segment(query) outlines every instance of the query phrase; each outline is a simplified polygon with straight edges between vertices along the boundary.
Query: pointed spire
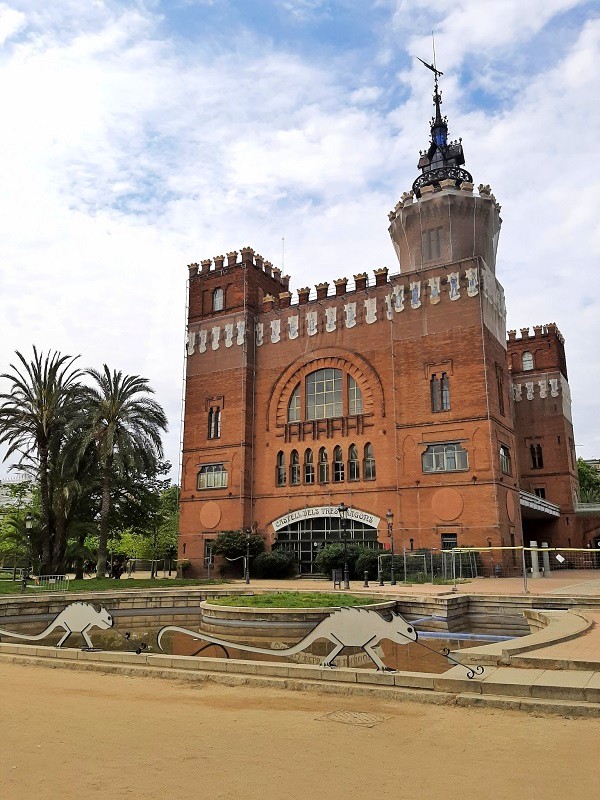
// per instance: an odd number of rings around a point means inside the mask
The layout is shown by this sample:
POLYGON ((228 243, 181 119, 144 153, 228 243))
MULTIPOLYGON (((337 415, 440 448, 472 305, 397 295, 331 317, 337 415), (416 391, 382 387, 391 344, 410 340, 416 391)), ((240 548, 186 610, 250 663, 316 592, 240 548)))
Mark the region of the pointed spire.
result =
POLYGON ((439 88, 438 77, 444 74, 436 68, 435 63, 431 65, 417 57, 424 65, 434 73, 434 85, 433 102, 435 109, 435 115, 431 120, 430 126, 431 132, 430 144, 427 151, 421 152, 418 166, 422 173, 414 182, 412 187, 416 196, 420 197, 422 187, 429 185, 439 188, 440 181, 448 179, 455 180, 458 187, 462 181, 472 183, 473 179, 469 172, 460 168, 464 161, 464 156, 461 141, 448 142, 448 119, 441 114, 442 94, 439 88))

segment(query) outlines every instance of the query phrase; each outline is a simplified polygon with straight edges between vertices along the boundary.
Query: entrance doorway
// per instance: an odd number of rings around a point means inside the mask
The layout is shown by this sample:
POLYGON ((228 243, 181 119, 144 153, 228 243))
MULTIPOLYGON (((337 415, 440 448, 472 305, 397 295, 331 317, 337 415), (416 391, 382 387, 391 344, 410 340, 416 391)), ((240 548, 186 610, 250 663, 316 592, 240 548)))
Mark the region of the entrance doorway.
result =
MULTIPOLYGON (((278 531, 276 541, 276 548, 284 551, 293 552, 298 563, 300 574, 312 574, 317 571, 315 564, 316 558, 320 549, 327 544, 336 543, 343 543, 340 517, 321 516, 307 519, 292 523, 278 531)), ((353 545, 375 549, 380 547, 377 537, 377 529, 363 522, 350 519, 347 521, 346 538, 348 546, 353 545)))

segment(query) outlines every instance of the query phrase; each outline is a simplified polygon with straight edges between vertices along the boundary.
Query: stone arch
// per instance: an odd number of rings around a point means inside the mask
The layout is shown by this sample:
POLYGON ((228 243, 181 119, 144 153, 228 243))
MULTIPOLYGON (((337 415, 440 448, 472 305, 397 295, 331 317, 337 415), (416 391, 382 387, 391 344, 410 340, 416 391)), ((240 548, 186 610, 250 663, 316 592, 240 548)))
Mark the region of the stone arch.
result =
POLYGON ((298 383, 304 379, 310 372, 325 368, 335 368, 347 373, 355 380, 361 391, 363 399, 363 413, 368 414, 375 413, 385 418, 385 402, 382 383, 378 374, 370 363, 362 356, 355 352, 347 350, 342 351, 338 348, 322 348, 309 354, 305 354, 294 361, 279 377, 274 383, 270 392, 267 413, 267 426, 283 424, 287 421, 287 406, 292 393, 298 383))

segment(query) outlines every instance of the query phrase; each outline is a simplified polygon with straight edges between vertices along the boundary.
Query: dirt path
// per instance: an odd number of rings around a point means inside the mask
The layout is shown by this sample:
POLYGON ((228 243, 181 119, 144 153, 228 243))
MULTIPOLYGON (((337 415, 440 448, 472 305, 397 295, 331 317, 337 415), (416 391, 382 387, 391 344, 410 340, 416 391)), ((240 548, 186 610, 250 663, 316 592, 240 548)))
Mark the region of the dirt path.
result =
POLYGON ((198 685, 0 663, 0 797, 12 800, 50 800, 98 797, 107 800, 130 797, 166 800, 305 800, 344 800, 364 796, 417 800, 445 800, 457 796, 499 800, 530 798, 591 800, 598 797, 597 756, 600 720, 575 720, 482 709, 475 710, 269 690, 198 685), (338 710, 389 717, 372 728, 318 719, 338 710))

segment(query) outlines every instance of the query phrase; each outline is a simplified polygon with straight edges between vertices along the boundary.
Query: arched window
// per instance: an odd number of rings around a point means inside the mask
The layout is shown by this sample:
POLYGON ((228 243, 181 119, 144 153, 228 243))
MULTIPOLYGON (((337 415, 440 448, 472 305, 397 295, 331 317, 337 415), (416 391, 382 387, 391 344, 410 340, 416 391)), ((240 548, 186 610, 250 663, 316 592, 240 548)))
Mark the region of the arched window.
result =
POLYGON ((543 456, 542 447, 540 444, 530 445, 530 450, 532 465, 532 469, 539 469, 543 468, 543 456))
POLYGON ((510 449, 505 445, 501 445, 499 450, 500 462, 501 471, 507 475, 512 475, 512 462, 511 458, 510 449))
POLYGON ((348 376, 348 412, 350 416, 362 414, 363 412, 363 404, 361 391, 355 380, 350 376, 348 376))
POLYGON ((222 288, 216 288, 213 292, 213 312, 219 311, 223 310, 224 304, 224 293, 222 288))
POLYGON ((319 451, 318 464, 318 477, 319 483, 329 483, 329 470, 328 455, 326 450, 323 446, 319 451))
POLYGON ((344 464, 342 448, 339 446, 334 447, 333 460, 333 482, 340 482, 344 481, 345 473, 345 464, 344 464))
POLYGON ((351 481, 356 481, 360 479, 360 466, 358 450, 355 444, 351 444, 348 451, 348 479, 351 481))
POLYGON ((295 486, 300 484, 300 470, 299 455, 297 450, 292 450, 290 457, 290 485, 295 486))
POLYGON ((341 370, 328 368, 315 371, 306 377, 306 420, 313 420, 343 416, 343 396, 342 392, 343 374, 341 370))
POLYGON ((201 467, 197 477, 197 490, 227 488, 227 472, 223 464, 210 464, 201 467))
POLYGON ((533 355, 530 351, 525 351, 522 356, 522 367, 523 371, 529 371, 533 370, 534 366, 534 360, 533 355))
POLYGON ((218 407, 211 407, 209 411, 208 420, 208 439, 216 439, 221 437, 221 409, 218 407))
POLYGON ((367 443, 364 447, 363 476, 365 480, 374 480, 376 476, 376 472, 375 461, 373 453, 373 448, 371 443, 367 443))
POLYGON ((288 422, 298 422, 301 418, 301 407, 300 384, 298 384, 292 393, 288 407, 288 422))
POLYGON ((277 455, 276 476, 276 486, 285 486, 286 482, 286 478, 285 457, 283 451, 279 451, 277 455))
POLYGON ((313 454, 311 449, 306 449, 304 456, 304 484, 314 484, 315 475, 314 470, 313 454))

